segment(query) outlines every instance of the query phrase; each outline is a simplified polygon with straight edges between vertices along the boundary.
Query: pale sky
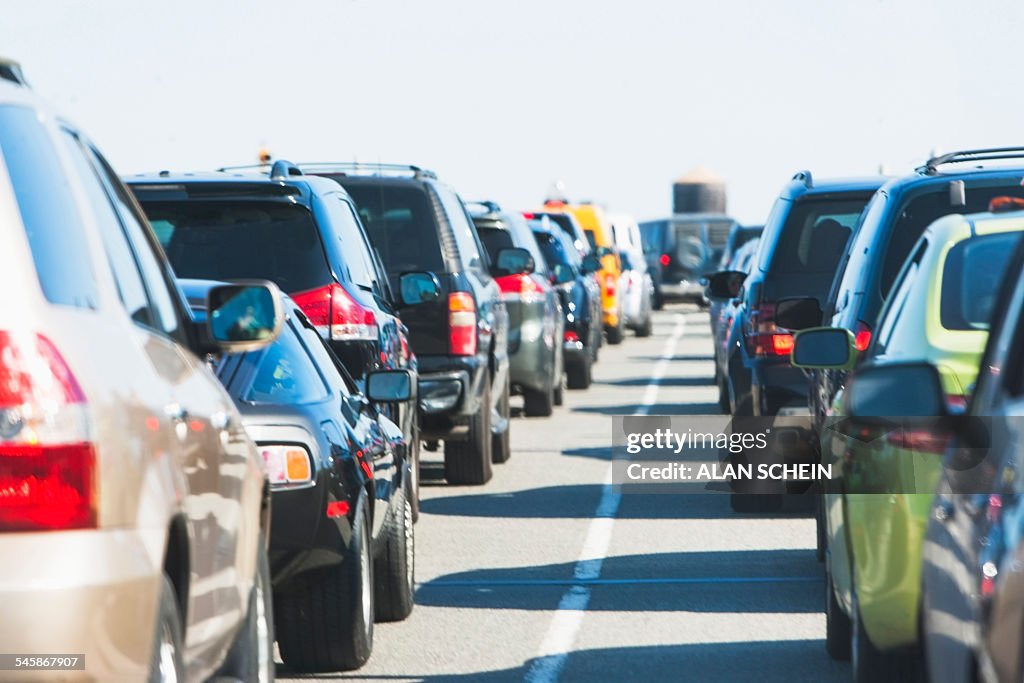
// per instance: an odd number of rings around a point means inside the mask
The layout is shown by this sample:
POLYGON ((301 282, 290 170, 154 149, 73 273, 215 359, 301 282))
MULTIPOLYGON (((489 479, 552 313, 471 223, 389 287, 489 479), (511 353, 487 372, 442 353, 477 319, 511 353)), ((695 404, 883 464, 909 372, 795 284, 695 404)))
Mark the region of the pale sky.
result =
POLYGON ((1021 36, 1024 3, 1013 0, 629 0, 514 0, 345 0, 256 2, 103 0, 36 2, 7 0, 0 25, 0 53, 20 60, 32 85, 89 134, 122 174, 158 169, 197 170, 253 161, 262 142, 277 156, 295 161, 350 160, 413 163, 434 169, 467 199, 490 198, 516 209, 539 204, 552 180, 562 179, 572 197, 596 201, 644 220, 669 214, 672 179, 696 166, 707 166, 727 180, 730 212, 743 222, 762 222, 777 191, 796 169, 810 168, 816 176, 873 174, 881 164, 904 173, 937 149, 1024 144, 1021 36))

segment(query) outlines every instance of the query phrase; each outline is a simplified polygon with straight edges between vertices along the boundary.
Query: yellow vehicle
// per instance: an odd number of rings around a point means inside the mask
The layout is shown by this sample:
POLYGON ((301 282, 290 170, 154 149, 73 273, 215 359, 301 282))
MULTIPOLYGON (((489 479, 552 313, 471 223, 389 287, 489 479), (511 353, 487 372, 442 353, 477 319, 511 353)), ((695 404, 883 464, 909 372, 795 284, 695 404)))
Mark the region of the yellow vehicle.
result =
POLYGON ((624 335, 621 297, 618 288, 619 278, 622 272, 621 263, 615 243, 611 224, 602 208, 592 204, 570 204, 560 201, 548 201, 542 210, 550 212, 563 212, 572 214, 583 228, 592 248, 601 259, 602 269, 595 274, 601 287, 602 310, 604 327, 609 344, 620 344, 624 335))

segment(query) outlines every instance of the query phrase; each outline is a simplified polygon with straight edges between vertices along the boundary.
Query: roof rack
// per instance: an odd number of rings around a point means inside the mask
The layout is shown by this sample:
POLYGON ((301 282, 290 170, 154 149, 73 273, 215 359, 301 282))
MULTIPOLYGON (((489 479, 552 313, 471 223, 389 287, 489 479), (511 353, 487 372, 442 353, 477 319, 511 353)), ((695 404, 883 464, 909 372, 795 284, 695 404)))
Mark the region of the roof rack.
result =
POLYGON ((295 176, 302 176, 303 174, 298 166, 286 160, 276 160, 270 170, 270 176, 271 180, 286 180, 290 177, 295 176))
POLYGON ((813 188, 813 177, 811 171, 806 170, 796 172, 792 178, 793 181, 801 182, 808 189, 813 188))
POLYGON ((362 175, 410 175, 416 178, 422 178, 437 179, 437 175, 432 171, 415 165, 405 164, 372 163, 360 162, 309 162, 299 164, 300 167, 311 172, 326 173, 334 172, 343 174, 362 175))
POLYGON ((936 156, 928 159, 925 164, 917 168, 916 171, 925 175, 937 175, 938 167, 945 164, 964 163, 1009 159, 1024 159, 1024 147, 1004 147, 1002 148, 987 148, 971 150, 962 150, 936 156))
POLYGON ((472 207, 482 207, 485 211, 481 215, 489 213, 500 213, 502 210, 500 205, 496 202, 488 200, 482 200, 478 201, 468 201, 464 202, 467 209, 471 214, 474 214, 472 207))

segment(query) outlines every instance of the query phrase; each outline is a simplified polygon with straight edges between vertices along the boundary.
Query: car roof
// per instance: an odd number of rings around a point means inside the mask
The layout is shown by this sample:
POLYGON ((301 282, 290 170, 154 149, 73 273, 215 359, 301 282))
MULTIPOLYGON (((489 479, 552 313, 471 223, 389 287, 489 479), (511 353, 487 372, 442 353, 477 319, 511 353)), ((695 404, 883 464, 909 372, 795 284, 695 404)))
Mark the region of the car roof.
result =
POLYGON ((963 233, 966 226, 970 233, 964 235, 964 239, 971 238, 981 235, 1003 232, 1024 230, 1024 211, 1003 211, 995 212, 987 211, 970 214, 952 214, 944 216, 934 221, 923 234, 922 239, 929 238, 940 243, 945 242, 958 233, 963 233))
POLYGON ((781 197, 785 199, 792 200, 805 196, 852 192, 874 192, 883 186, 888 179, 883 176, 819 178, 814 178, 809 170, 796 173, 783 189, 781 197))
MULTIPOLYGON (((261 190, 269 187, 286 188, 294 188, 299 192, 284 192, 278 193, 282 199, 290 201, 302 199, 308 201, 311 194, 346 193, 343 187, 329 179, 317 176, 301 175, 273 179, 267 175, 249 172, 220 171, 182 172, 161 171, 134 174, 123 178, 124 182, 129 185, 136 191, 168 191, 179 188, 186 196, 166 197, 170 199, 181 199, 190 198, 188 188, 209 188, 218 184, 230 184, 232 189, 230 196, 236 198, 245 197, 249 185, 252 189, 251 194, 263 198, 274 198, 261 190)), ((218 196, 205 192, 201 194, 205 198, 224 198, 229 195, 218 196)))
POLYGON ((891 179, 882 186, 881 190, 891 196, 913 188, 928 185, 948 183, 953 180, 979 180, 1003 178, 1017 178, 1024 182, 1024 166, 1005 166, 1001 167, 975 168, 962 169, 956 172, 944 171, 939 171, 933 174, 928 174, 919 172, 891 179))

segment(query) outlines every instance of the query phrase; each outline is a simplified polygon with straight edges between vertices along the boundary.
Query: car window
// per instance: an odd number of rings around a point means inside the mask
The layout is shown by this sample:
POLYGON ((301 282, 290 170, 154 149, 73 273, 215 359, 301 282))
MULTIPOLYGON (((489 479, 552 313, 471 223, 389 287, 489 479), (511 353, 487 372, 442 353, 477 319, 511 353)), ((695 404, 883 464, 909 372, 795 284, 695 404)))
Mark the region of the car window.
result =
MULTIPOLYGON (((904 307, 918 277, 921 261, 927 251, 928 245, 927 240, 922 240, 919 247, 906 265, 895 295, 882 314, 880 322, 876 345, 871 351, 871 355, 876 355, 884 353, 900 320, 904 307)), ((907 321, 906 324, 917 325, 920 321, 907 321)))
POLYGON ((18 106, 1 106, 0 111, 0 152, 13 188, 38 279, 44 296, 50 303, 85 308, 95 308, 98 304, 98 292, 87 244, 85 229, 73 194, 57 152, 46 130, 30 108, 18 106))
POLYGON ((980 236, 960 242, 950 249, 944 262, 941 281, 940 318, 942 327, 951 330, 988 330, 995 301, 1009 260, 1020 240, 1021 232, 1009 232, 980 236))
POLYGON ((796 201, 787 215, 768 267, 771 273, 828 273, 835 272, 844 253, 848 241, 861 214, 871 195, 864 193, 858 195, 848 194, 842 199, 827 199, 806 198, 796 201))
POLYGON ((293 321, 289 320, 283 328, 280 337, 259 355, 258 365, 250 385, 242 400, 260 403, 305 404, 324 400, 330 393, 313 360, 300 340, 293 321))
POLYGON ((535 232, 534 235, 546 262, 553 267, 556 265, 573 265, 563 244, 552 234, 544 232, 535 232))
POLYGON ((389 185, 385 183, 360 183, 344 184, 356 204, 359 216, 373 245, 378 251, 389 276, 394 279, 404 272, 425 270, 444 273, 445 267, 436 226, 436 218, 426 193, 418 186, 389 185))
POLYGON ((132 247, 151 304, 157 316, 160 330, 170 335, 177 335, 180 323, 176 306, 165 273, 160 261, 164 256, 156 253, 144 218, 138 214, 133 201, 125 188, 104 158, 94 147, 86 145, 86 149, 106 186, 107 191, 113 202, 132 247))
POLYGON ((357 218, 350 204, 339 194, 332 194, 324 199, 328 215, 339 235, 342 245, 342 249, 351 281, 364 290, 381 293, 370 251, 371 247, 366 240, 357 218))
POLYGON ((137 262, 115 210, 94 168, 78 140, 69 132, 65 131, 62 138, 82 182, 101 236, 107 258, 122 304, 134 322, 158 330, 158 317, 150 302, 137 262))
POLYGON ((177 277, 226 281, 253 279, 271 280, 288 294, 320 288, 333 280, 314 217, 305 207, 277 202, 236 200, 226 201, 197 200, 193 201, 145 201, 143 205, 177 277))
POLYGON ((481 227, 477 226, 477 232, 492 263, 496 262, 497 254, 501 249, 510 248, 515 246, 511 235, 508 230, 494 227, 481 227))
POLYGON ((435 189, 448 220, 457 245, 463 267, 469 270, 483 271, 484 262, 481 256, 474 227, 458 197, 449 189, 441 187, 435 189))

